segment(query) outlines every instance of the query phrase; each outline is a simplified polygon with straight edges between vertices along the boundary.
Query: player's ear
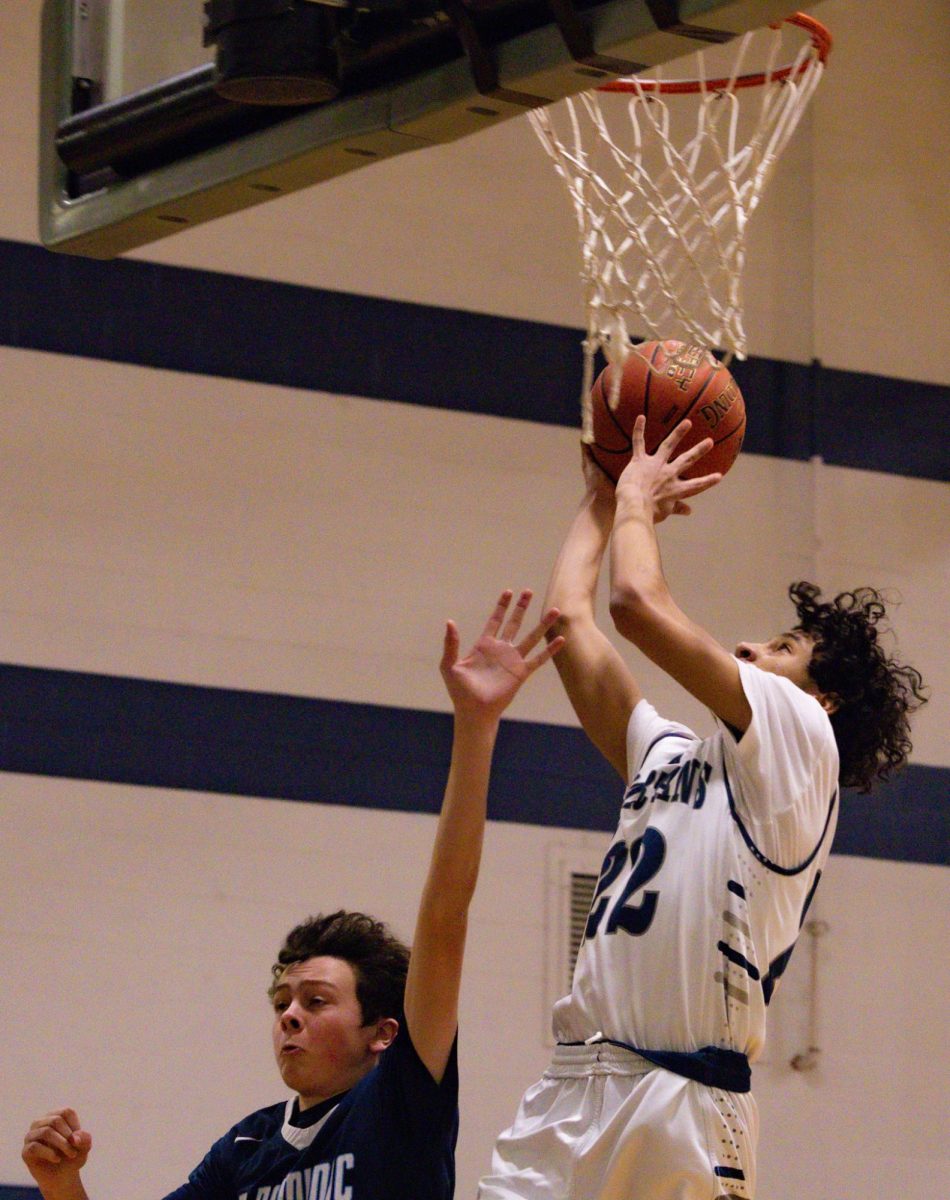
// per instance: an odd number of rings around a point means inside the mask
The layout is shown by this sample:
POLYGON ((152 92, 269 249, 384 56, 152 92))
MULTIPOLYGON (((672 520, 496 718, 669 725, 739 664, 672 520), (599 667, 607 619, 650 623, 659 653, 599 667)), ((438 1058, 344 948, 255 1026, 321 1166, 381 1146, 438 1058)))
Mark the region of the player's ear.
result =
POLYGON ((395 1039, 399 1030, 399 1023, 393 1018, 383 1018, 376 1022, 372 1039, 368 1048, 375 1054, 381 1053, 387 1049, 395 1039))
POLYGON ((838 711, 841 705, 840 697, 834 693, 818 693, 815 697, 829 716, 838 711))

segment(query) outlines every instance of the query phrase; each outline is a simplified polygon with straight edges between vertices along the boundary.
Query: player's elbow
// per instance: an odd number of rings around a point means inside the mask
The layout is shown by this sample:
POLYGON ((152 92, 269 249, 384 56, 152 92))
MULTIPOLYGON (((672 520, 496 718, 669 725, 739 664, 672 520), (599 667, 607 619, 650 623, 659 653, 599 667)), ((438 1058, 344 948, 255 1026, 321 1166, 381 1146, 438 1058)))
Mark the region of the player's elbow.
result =
POLYGON ((418 915, 418 929, 425 931, 430 940, 431 944, 446 948, 458 945, 464 946, 468 925, 468 914, 474 890, 457 892, 443 893, 436 897, 424 897, 418 915))
POLYGON ((660 598, 652 589, 639 587, 629 583, 613 585, 608 608, 616 630, 626 639, 636 643, 641 641, 649 632, 656 620, 659 610, 660 598))

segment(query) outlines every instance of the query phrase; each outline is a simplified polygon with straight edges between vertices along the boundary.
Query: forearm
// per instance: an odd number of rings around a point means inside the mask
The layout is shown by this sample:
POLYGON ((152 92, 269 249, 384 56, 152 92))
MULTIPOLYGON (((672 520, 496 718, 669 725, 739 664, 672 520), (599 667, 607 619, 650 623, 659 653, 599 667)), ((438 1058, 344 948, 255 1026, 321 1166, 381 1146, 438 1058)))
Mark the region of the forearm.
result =
POLYGON ((457 1028, 458 1000, 470 905, 478 877, 487 807, 488 779, 498 724, 456 714, 451 763, 431 860, 419 907, 405 991, 405 1014, 418 1054, 437 1083, 443 1076, 457 1028))
POLYGON ((648 502, 636 492, 618 500, 618 511, 611 543, 610 564, 610 613, 618 632, 664 669, 680 677, 676 664, 682 652, 692 650, 694 639, 708 641, 708 635, 691 621, 675 602, 664 574, 652 510, 648 502))
POLYGON ((646 498, 635 490, 619 497, 610 554, 610 600, 612 613, 645 604, 673 605, 673 601, 664 575, 652 507, 646 498))
POLYGON ((613 497, 600 493, 589 492, 584 496, 553 566, 544 602, 545 610, 555 607, 560 610, 561 615, 558 623, 549 634, 560 632, 574 620, 588 618, 593 620, 596 591, 602 563, 609 541, 614 518, 613 497))
POLYGON ((745 730, 752 714, 742 688, 735 660, 700 626, 690 619, 674 601, 664 576, 652 513, 635 498, 620 500, 611 549, 611 613, 617 630, 671 677, 735 728, 745 730))
POLYGON ((626 780, 626 731, 631 711, 641 697, 637 682, 597 622, 595 609, 598 581, 614 522, 614 490, 590 488, 579 506, 554 565, 545 601, 545 608, 557 608, 561 614, 552 632, 565 635, 566 644, 555 659, 555 665, 572 707, 588 737, 622 777, 626 780))
POLYGON ((492 757, 498 730, 498 720, 472 717, 455 713, 451 761, 427 879, 423 895, 423 908, 442 920, 454 920, 464 917, 475 891, 481 859, 492 757))

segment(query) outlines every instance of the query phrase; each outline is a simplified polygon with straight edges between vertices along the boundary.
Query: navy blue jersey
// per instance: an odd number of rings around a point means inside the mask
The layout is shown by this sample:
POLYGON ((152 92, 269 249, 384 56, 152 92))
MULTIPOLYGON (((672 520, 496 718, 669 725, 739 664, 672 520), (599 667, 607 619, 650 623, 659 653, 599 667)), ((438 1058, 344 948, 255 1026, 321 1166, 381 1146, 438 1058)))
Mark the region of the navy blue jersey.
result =
POLYGON ((405 1026, 377 1066, 340 1099, 294 1117, 296 1100, 267 1107, 245 1117, 214 1144, 184 1186, 171 1193, 165 1200, 450 1200, 454 1193, 454 1152, 458 1129, 458 1085, 456 1047, 452 1051, 442 1082, 437 1085, 417 1054, 405 1026))

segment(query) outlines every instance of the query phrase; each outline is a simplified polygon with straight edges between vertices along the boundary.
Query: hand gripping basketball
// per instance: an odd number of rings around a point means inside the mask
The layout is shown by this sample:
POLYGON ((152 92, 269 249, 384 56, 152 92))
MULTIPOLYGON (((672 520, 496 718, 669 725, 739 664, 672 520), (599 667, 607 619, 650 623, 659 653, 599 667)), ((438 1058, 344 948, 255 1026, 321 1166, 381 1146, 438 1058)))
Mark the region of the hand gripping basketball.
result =
POLYGON ((642 414, 635 419, 631 435, 632 446, 630 462, 621 475, 617 485, 618 503, 628 498, 647 506, 652 514, 654 525, 673 515, 689 515, 692 510, 687 499, 713 487, 722 480, 722 473, 717 471, 697 476, 701 462, 713 449, 712 439, 707 437, 677 454, 677 448, 690 436, 691 422, 687 419, 676 425, 652 455, 647 452, 645 440, 646 418, 642 414))

